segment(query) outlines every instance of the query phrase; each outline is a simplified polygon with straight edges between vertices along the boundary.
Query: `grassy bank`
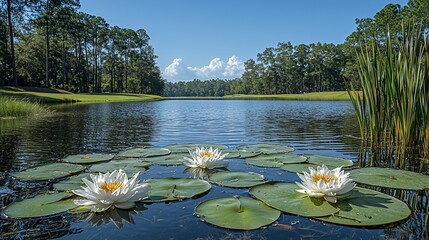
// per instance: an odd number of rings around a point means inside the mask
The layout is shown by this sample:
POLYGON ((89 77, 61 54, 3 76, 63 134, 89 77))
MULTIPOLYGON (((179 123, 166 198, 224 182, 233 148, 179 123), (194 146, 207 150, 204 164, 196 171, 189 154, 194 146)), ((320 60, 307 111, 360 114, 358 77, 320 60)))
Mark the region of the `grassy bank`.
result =
POLYGON ((30 102, 29 100, 19 99, 18 99, 11 97, 0 96, 0 119, 5 118, 13 118, 21 116, 33 116, 49 112, 47 108, 43 106, 38 103, 30 102))
POLYGON ((63 90, 46 88, 37 88, 21 87, 17 88, 13 87, 4 87, 0 89, 0 96, 4 96, 13 97, 17 99, 27 99, 32 102, 49 103, 59 103, 82 102, 86 102, 90 103, 99 102, 116 102, 139 101, 159 100, 163 98, 155 95, 139 94, 116 93, 110 94, 76 94, 68 92, 63 90))
POLYGON ((300 94, 288 94, 266 95, 246 95, 240 94, 232 95, 228 95, 223 98, 227 99, 244 99, 257 100, 261 99, 276 100, 350 100, 350 98, 347 92, 348 91, 336 91, 334 92, 320 92, 300 94))

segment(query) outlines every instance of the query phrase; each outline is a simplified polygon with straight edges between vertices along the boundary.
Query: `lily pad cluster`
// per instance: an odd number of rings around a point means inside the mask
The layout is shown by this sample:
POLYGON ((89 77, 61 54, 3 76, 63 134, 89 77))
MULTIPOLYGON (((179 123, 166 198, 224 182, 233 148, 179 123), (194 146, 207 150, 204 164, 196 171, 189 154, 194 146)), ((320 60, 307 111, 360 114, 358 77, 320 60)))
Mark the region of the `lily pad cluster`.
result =
MULTIPOLYGON (((296 183, 278 182, 269 182, 262 174, 251 172, 229 171, 225 169, 218 171, 198 172, 199 169, 192 168, 183 170, 196 176, 203 175, 207 181, 190 178, 155 178, 144 181, 152 187, 148 193, 149 198, 141 201, 150 202, 180 201, 190 198, 194 198, 207 194, 212 188, 211 183, 224 187, 237 188, 252 188, 248 191, 252 197, 230 196, 213 199, 201 203, 195 208, 196 215, 206 222, 224 228, 244 230, 256 229, 273 223, 280 217, 281 212, 308 217, 338 224, 356 226, 370 226, 387 224, 402 220, 410 216, 410 210, 405 203, 388 195, 364 188, 355 188, 347 198, 335 203, 330 203, 321 199, 309 197, 296 191, 297 187, 296 183)), ((41 217, 68 211, 77 211, 73 202, 74 196, 70 191, 83 187, 82 178, 89 178, 89 174, 111 172, 120 167, 130 175, 148 170, 151 165, 174 166, 183 164, 185 156, 189 156, 189 150, 194 151, 197 147, 218 148, 224 153, 228 153, 227 158, 244 161, 248 164, 265 168, 278 168, 292 172, 308 171, 308 167, 316 167, 324 164, 330 169, 341 166, 345 168, 353 166, 353 162, 346 159, 315 155, 302 155, 292 154, 293 148, 286 146, 267 144, 256 144, 241 146, 230 150, 226 145, 212 144, 176 144, 163 147, 151 148, 138 147, 127 149, 117 154, 82 154, 64 157, 61 162, 30 168, 24 171, 10 174, 15 178, 24 181, 57 181, 53 185, 53 189, 59 192, 39 195, 33 198, 15 202, 6 207, 2 212, 9 218, 24 218, 41 217)), ((389 169, 365 168, 350 171, 350 175, 356 182, 384 187, 416 190, 425 189, 429 184, 428 176, 409 172, 389 169)))

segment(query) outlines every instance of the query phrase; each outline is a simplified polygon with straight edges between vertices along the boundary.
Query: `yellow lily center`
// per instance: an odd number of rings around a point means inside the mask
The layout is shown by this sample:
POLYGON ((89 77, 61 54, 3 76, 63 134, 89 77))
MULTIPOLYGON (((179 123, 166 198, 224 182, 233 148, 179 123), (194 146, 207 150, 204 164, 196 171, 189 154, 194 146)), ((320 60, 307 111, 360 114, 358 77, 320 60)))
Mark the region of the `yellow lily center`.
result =
POLYGON ((104 182, 100 187, 100 189, 102 189, 109 192, 113 192, 118 189, 124 186, 122 183, 115 181, 111 182, 104 182))
POLYGON ((204 157, 212 158, 214 155, 213 153, 208 151, 203 151, 205 152, 201 152, 199 155, 199 157, 203 158, 204 157))
POLYGON ((338 179, 334 176, 330 175, 319 174, 317 174, 313 176, 313 182, 317 183, 320 179, 321 180, 325 183, 327 183, 331 181, 332 180, 336 181, 338 179))

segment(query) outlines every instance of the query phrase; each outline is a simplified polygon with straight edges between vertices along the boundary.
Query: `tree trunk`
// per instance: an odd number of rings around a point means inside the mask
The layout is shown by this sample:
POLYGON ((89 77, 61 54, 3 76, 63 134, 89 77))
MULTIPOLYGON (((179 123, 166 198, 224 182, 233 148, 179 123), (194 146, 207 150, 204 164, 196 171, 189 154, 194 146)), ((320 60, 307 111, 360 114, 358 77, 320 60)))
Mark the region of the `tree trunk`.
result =
POLYGON ((110 93, 113 93, 114 75, 114 72, 113 67, 114 69, 114 65, 112 62, 111 66, 111 70, 110 68, 111 72, 110 85, 110 93))
MULTIPOLYGON (((92 85, 92 91, 94 94, 97 90, 98 85, 97 80, 97 45, 97 40, 96 36, 93 40, 93 62, 93 68, 92 85)), ((95 32, 95 37, 97 34, 97 29, 95 32)))
POLYGON ((7 11, 9 34, 10 42, 12 67, 13 71, 13 84, 14 86, 18 86, 17 74, 16 67, 16 60, 15 55, 14 40, 13 29, 11 15, 11 0, 7 0, 7 11))
POLYGON ((82 79, 82 70, 81 61, 82 49, 80 39, 79 40, 77 50, 78 50, 77 61, 77 68, 78 74, 77 72, 78 80, 78 84, 79 92, 81 93, 83 92, 82 79))
POLYGON ((127 49, 125 55, 125 92, 128 92, 128 60, 129 50, 129 46, 130 44, 128 39, 127 45, 127 49))
POLYGON ((89 92, 89 59, 88 54, 87 37, 86 39, 87 34, 85 31, 84 38, 84 50, 85 68, 85 75, 84 79, 85 81, 84 85, 85 89, 84 90, 85 92, 89 92))
MULTIPOLYGON (((50 54, 49 31, 49 21, 47 16, 46 21, 46 33, 45 37, 46 53, 45 58, 46 62, 45 63, 46 70, 45 86, 48 87, 49 87, 50 75, 50 54)), ((48 2, 49 4, 49 1, 48 2)))
POLYGON ((66 76, 66 56, 65 41, 63 36, 63 41, 62 45, 63 43, 62 59, 62 86, 63 90, 65 88, 66 76))

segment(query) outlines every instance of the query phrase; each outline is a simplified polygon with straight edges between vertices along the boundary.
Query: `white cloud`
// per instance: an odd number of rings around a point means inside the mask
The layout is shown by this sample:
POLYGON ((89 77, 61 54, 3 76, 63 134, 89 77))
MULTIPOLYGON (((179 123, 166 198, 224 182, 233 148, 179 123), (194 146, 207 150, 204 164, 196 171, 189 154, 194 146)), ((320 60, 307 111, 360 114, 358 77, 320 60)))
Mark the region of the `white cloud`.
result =
POLYGON ((234 56, 233 56, 229 58, 226 68, 224 70, 223 75, 228 77, 232 77, 234 78, 238 75, 242 75, 245 69, 243 61, 241 61, 238 57, 234 56))
POLYGON ((188 69, 194 73, 199 79, 210 79, 215 78, 221 74, 224 68, 224 62, 219 58, 214 58, 210 63, 208 66, 204 66, 200 68, 196 67, 188 67, 188 69))
POLYGON ((183 63, 181 58, 177 58, 173 60, 173 61, 170 65, 166 67, 163 74, 164 76, 167 80, 172 79, 182 80, 190 78, 192 78, 192 74, 186 65, 184 64, 183 63))
POLYGON ((237 56, 233 56, 228 59, 227 64, 219 58, 213 58, 208 65, 201 67, 189 67, 184 64, 182 59, 178 58, 174 59, 172 63, 164 69, 163 76, 169 81, 184 81, 196 79, 204 80, 220 78, 218 79, 231 79, 241 77, 244 71, 244 63, 237 56))

